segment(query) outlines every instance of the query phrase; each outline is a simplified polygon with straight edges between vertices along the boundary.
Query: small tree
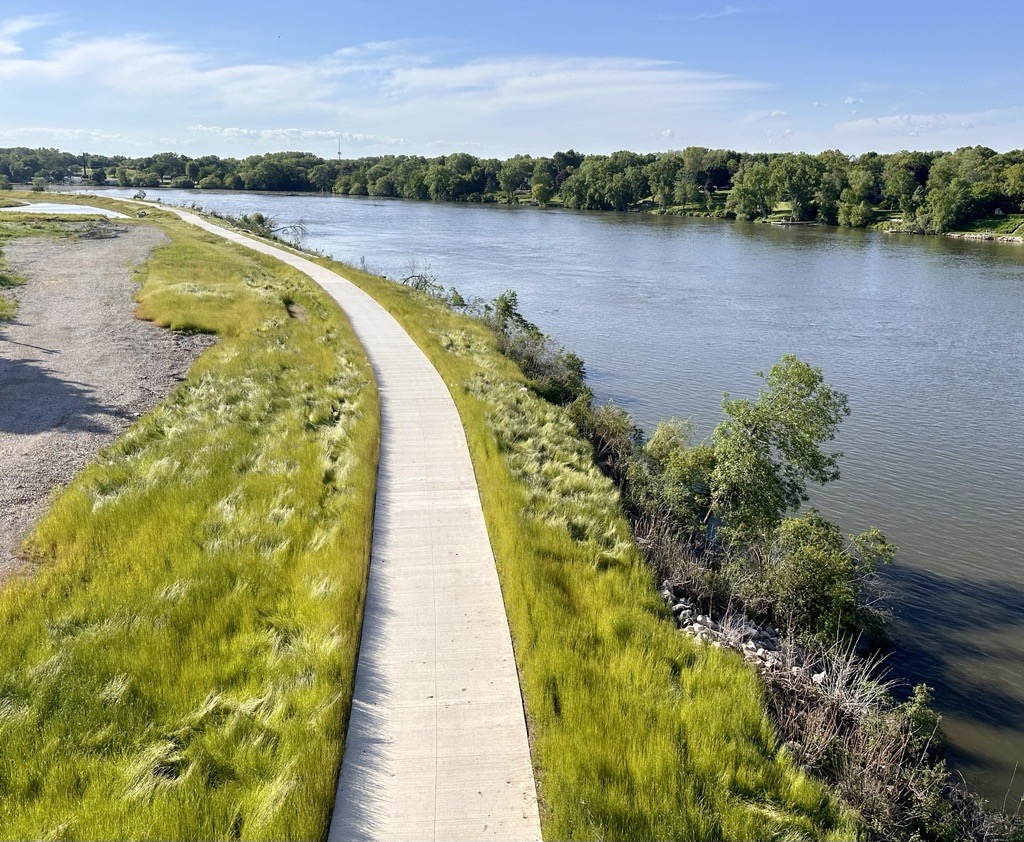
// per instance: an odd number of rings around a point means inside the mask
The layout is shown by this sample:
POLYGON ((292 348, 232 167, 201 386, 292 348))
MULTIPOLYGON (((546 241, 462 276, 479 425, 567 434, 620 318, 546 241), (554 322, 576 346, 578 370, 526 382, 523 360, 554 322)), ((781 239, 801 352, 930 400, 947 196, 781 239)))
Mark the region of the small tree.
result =
POLYGON ((0 174, 0 190, 11 190, 12 188, 10 181, 7 175, 0 174))
POLYGON ((44 192, 46 188, 46 179, 40 176, 32 177, 31 184, 31 190, 34 192, 44 192))
POLYGON ((757 400, 723 398, 722 405, 727 417, 715 430, 712 437, 715 461, 710 478, 710 512, 723 519, 731 536, 742 541, 762 532, 774 530, 786 512, 795 511, 807 498, 807 482, 825 483, 839 479, 838 460, 842 453, 822 451, 822 444, 834 439, 839 423, 849 412, 847 396, 824 381, 821 369, 808 364, 791 355, 786 355, 768 371, 757 400))

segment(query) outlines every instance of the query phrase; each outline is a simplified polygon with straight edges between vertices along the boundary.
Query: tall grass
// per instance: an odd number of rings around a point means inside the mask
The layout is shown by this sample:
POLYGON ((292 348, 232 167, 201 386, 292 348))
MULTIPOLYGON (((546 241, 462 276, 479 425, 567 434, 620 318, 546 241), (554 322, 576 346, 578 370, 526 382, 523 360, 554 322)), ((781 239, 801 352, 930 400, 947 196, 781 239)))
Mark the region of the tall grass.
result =
POLYGON ((581 441, 565 411, 539 399, 526 386, 521 373, 496 351, 494 336, 479 323, 456 314, 422 294, 350 268, 324 261, 371 293, 404 325, 448 382, 466 428, 511 627, 525 700, 541 799, 544 835, 552 839, 686 839, 690 840, 849 839, 858 837, 858 826, 821 784, 803 774, 783 748, 767 717, 764 692, 756 676, 736 655, 697 643, 678 633, 632 540, 615 489, 595 468, 590 447, 581 441))
POLYGON ((189 378, 62 492, 27 544, 41 567, 33 578, 13 583, 0 595, 0 837, 16 839, 322 838, 331 809, 352 691, 369 549, 379 434, 377 397, 370 369, 345 319, 333 302, 297 272, 167 219, 171 243, 157 250, 141 273, 140 315, 176 329, 215 332, 221 340, 196 363, 189 378))

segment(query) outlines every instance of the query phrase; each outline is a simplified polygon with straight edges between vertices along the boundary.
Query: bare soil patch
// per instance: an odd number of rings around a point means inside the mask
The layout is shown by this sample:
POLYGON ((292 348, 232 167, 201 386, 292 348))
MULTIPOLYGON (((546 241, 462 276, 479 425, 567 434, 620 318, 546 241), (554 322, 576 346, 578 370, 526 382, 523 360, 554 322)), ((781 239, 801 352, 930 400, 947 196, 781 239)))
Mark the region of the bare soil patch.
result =
POLYGON ((68 482, 101 449, 162 398, 184 377, 195 358, 214 341, 213 337, 178 334, 135 319, 133 268, 146 260, 152 249, 167 239, 156 226, 106 226, 101 239, 84 227, 74 239, 35 237, 13 240, 3 247, 9 270, 29 281, 11 293, 21 301, 15 321, 0 324, 0 583, 28 566, 18 551, 24 536, 44 510, 53 492, 68 482))

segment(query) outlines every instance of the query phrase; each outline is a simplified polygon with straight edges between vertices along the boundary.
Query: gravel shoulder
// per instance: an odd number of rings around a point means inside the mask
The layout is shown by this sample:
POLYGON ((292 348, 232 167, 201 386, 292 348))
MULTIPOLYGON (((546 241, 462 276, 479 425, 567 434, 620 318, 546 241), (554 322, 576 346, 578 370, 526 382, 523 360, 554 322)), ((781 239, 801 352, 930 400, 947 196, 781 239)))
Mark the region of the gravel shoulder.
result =
POLYGON ((185 375, 196 357, 214 342, 213 337, 181 335, 135 319, 133 268, 146 260, 152 249, 168 240, 160 229, 147 225, 107 225, 105 231, 114 237, 59 239, 32 236, 11 241, 2 249, 10 271, 29 280, 12 294, 20 300, 16 320, 0 324, 0 585, 14 573, 27 572, 30 564, 18 554, 20 544, 55 492, 142 414, 158 403, 185 375))

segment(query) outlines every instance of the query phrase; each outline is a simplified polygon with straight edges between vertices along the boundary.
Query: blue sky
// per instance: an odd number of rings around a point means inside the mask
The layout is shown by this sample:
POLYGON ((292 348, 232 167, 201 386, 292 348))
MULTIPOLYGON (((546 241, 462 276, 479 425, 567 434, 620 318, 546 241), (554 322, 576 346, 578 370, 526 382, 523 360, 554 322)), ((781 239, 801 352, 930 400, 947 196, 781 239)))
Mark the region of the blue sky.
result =
POLYGON ((0 145, 50 146, 72 151, 141 155, 163 150, 240 157, 259 152, 294 149, 348 157, 386 153, 437 155, 455 151, 504 158, 516 153, 547 154, 571 147, 584 152, 653 151, 696 145, 754 151, 948 149, 981 143, 1001 151, 1024 147, 1024 15, 948 2, 713 2, 674 0, 519 2, 404 0, 393 2, 218 3, 177 0, 173 3, 0 1, 0 145))

